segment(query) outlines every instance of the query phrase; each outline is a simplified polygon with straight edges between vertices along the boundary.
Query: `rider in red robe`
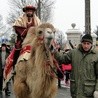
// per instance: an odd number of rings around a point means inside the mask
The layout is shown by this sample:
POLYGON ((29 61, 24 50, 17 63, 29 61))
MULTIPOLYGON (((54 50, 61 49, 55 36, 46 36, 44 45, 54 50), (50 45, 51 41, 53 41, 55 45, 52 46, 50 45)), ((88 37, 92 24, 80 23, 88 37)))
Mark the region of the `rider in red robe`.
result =
POLYGON ((26 13, 24 15, 19 17, 15 22, 13 26, 17 35, 17 40, 15 44, 15 50, 16 48, 14 59, 13 65, 15 65, 17 60, 19 56, 19 53, 22 47, 22 43, 27 34, 28 30, 31 26, 37 26, 42 23, 40 22, 39 18, 36 16, 35 12, 37 9, 33 6, 27 6, 23 8, 23 12, 26 13))
POLYGON ((15 44, 15 46, 11 53, 6 60, 6 65, 4 71, 4 79, 5 77, 4 83, 4 87, 2 88, 5 88, 6 84, 13 75, 12 76, 12 71, 14 67, 14 66, 16 63, 20 53, 22 47, 22 43, 27 34, 28 31, 31 26, 37 26, 41 24, 41 23, 40 19, 36 16, 35 11, 36 13, 37 8, 33 6, 27 6, 23 8, 23 10, 24 14, 17 19, 13 25, 13 29, 14 28, 17 35, 17 40, 15 44))

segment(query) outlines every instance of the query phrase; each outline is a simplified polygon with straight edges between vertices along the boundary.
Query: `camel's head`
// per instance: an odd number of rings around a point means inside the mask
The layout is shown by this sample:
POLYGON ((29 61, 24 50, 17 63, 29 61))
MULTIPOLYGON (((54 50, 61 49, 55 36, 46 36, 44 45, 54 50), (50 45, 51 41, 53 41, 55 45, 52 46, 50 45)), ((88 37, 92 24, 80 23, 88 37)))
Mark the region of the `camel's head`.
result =
POLYGON ((43 44, 47 47, 49 47, 50 46, 52 42, 55 37, 55 29, 53 25, 49 23, 44 23, 39 26, 38 27, 36 30, 36 35, 39 41, 39 43, 43 44))

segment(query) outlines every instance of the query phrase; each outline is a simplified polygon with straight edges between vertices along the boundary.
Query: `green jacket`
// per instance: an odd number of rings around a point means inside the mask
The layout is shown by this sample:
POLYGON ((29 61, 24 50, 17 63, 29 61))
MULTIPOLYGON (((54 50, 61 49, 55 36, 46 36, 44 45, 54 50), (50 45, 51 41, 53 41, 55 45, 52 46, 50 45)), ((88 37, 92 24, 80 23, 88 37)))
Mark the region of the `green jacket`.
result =
POLYGON ((97 53, 96 49, 92 49, 87 53, 86 54, 84 53, 82 48, 81 47, 80 45, 78 49, 74 49, 69 52, 65 54, 61 53, 57 53, 55 54, 55 58, 56 58, 58 62, 62 63, 67 64, 71 63, 72 65, 72 70, 70 76, 70 83, 71 81, 70 88, 72 98, 94 98, 93 95, 93 93, 95 90, 98 91, 98 51, 97 53))

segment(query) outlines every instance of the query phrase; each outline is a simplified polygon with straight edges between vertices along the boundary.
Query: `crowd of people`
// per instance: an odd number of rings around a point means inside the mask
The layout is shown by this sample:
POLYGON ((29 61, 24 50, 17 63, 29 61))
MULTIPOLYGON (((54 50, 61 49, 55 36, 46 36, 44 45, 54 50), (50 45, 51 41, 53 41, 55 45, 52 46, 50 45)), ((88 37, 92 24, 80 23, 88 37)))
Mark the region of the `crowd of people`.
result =
MULTIPOLYGON (((81 42, 77 48, 70 50, 62 52, 56 50, 54 51, 54 55, 59 64, 60 66, 61 64, 61 68, 64 73, 66 78, 65 79, 65 84, 69 85, 70 87, 71 94, 72 98, 98 98, 98 54, 97 50, 93 47, 93 40, 90 34, 87 34, 82 37, 81 42), (69 65, 69 70, 68 68, 69 65)), ((41 23, 40 19, 36 16, 35 11, 36 13, 37 8, 33 6, 27 6, 23 8, 23 12, 24 12, 23 16, 19 17, 15 22, 13 26, 17 35, 17 41, 16 41, 14 49, 12 67, 13 65, 13 68, 16 63, 19 56, 20 52, 22 48, 22 43, 27 34, 28 31, 31 26, 37 26, 41 24, 41 23)), ((3 43, 0 48, 0 92, 2 91, 3 81, 3 74, 4 66, 5 68, 7 61, 6 63, 6 59, 10 54, 11 50, 9 49, 5 43, 3 43)), ((5 91, 6 94, 9 95, 8 83, 7 81, 7 85, 5 91)), ((58 84, 60 88, 60 80, 58 84)), ((50 51, 52 51, 51 49, 50 51)))

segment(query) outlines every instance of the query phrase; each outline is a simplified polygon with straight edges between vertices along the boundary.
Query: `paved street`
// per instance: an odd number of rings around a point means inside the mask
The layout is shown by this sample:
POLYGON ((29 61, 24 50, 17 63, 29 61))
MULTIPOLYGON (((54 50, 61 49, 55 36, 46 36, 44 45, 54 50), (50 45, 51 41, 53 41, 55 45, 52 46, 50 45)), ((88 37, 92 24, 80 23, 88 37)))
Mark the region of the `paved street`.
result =
MULTIPOLYGON (((63 80, 62 82, 62 86, 61 84, 62 87, 58 89, 57 97, 55 98, 71 98, 70 93, 70 89, 64 86, 63 80)), ((5 94, 3 93, 1 94, 0 92, 0 98, 15 98, 14 94, 13 93, 12 91, 10 96, 5 96, 5 94)))
POLYGON ((57 97, 55 98, 71 98, 69 88, 60 88, 58 91, 57 97))

